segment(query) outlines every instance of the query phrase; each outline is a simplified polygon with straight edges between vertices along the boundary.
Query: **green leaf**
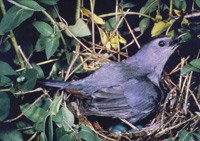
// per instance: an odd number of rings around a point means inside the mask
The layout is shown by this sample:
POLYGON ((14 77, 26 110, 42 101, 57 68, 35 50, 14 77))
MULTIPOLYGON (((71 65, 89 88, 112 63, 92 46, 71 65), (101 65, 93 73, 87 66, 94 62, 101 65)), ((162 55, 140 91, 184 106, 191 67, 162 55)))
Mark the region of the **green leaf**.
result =
MULTIPOLYGON (((66 134, 63 136, 62 137, 60 140, 61 141, 76 141, 76 136, 72 133, 68 134, 66 134)), ((96 140, 95 139, 95 141, 96 141, 96 140)))
POLYGON ((39 107, 35 105, 31 106, 31 108, 28 107, 31 105, 29 104, 23 104, 25 105, 20 105, 20 108, 22 112, 25 112, 25 114, 24 114, 27 118, 33 122, 37 122, 44 121, 49 114, 49 113, 42 108, 39 107), (29 108, 28 111, 27 108, 29 108))
POLYGON ((50 36, 53 32, 53 28, 48 24, 44 22, 40 21, 37 21, 33 23, 34 26, 38 31, 39 32, 44 36, 50 36))
POLYGON ((3 18, 0 23, 0 34, 6 33, 7 32, 17 27, 18 26, 24 21, 33 15, 33 11, 29 11, 24 9, 19 8, 19 7, 14 6, 10 8, 7 12, 3 18))
POLYGON ((124 0, 120 0, 122 1, 118 4, 123 8, 121 9, 128 8, 133 8, 135 5, 132 3, 128 2, 124 2, 124 0))
POLYGON ((3 75, 0 75, 0 86, 4 86, 9 85, 9 84, 11 81, 11 79, 10 78, 3 75))
MULTIPOLYGON (((114 30, 115 29, 118 22, 120 21, 121 17, 122 16, 118 16, 116 21, 116 17, 113 17, 107 20, 104 26, 105 30, 109 32, 110 31, 114 30)), ((121 28, 123 26, 123 22, 122 21, 118 28, 121 28)))
POLYGON ((25 81, 21 86, 20 84, 18 88, 23 91, 25 91, 32 90, 35 86, 37 78, 37 71, 34 69, 29 69, 23 74, 22 75, 24 78, 25 76, 25 81))
POLYGON ((2 123, 0 126, 0 141, 24 141, 23 136, 21 132, 15 128, 10 126, 10 124, 6 123, 8 124, 3 125, 2 123))
POLYGON ((196 131, 193 133, 194 138, 198 140, 199 141, 200 139, 200 129, 196 131))
POLYGON ((144 6, 140 9, 140 13, 147 14, 149 14, 157 10, 158 2, 158 0, 148 0, 144 6))
POLYGON ((46 10, 36 2, 32 0, 9 0, 7 1, 21 8, 26 10, 37 11, 41 11, 46 10))
POLYGON ((56 124, 58 127, 64 127, 64 130, 68 132, 72 125, 74 125, 74 123, 75 119, 73 114, 72 113, 66 106, 66 104, 64 104, 64 105, 59 111, 56 115, 57 116, 53 116, 53 120, 56 124))
POLYGON ((0 75, 16 75, 16 73, 8 63, 1 61, 0 60, 0 64, 1 68, 4 68, 2 69, 0 69, 0 75))
POLYGON ((42 131, 39 135, 39 141, 48 141, 48 140, 45 133, 43 132, 42 131))
POLYGON ((45 48, 45 51, 47 59, 49 59, 56 51, 59 45, 59 38, 56 34, 54 37, 45 38, 44 44, 45 48))
POLYGON ((50 106, 52 102, 51 98, 47 96, 42 97, 40 100, 39 99, 36 103, 36 105, 41 108, 45 110, 46 111, 48 111, 50 106))
POLYGON ((42 69, 39 65, 37 65, 34 63, 32 63, 32 67, 37 71, 38 77, 39 78, 44 78, 44 76, 45 78, 44 73, 42 69))
POLYGON ((85 140, 88 141, 104 141, 96 135, 90 128, 86 126, 80 125, 79 130, 80 128, 79 134, 80 138, 85 140))
POLYGON ((53 77, 57 78, 57 73, 60 67, 59 64, 59 62, 55 62, 52 66, 52 67, 49 73, 48 78, 55 78, 53 77))
POLYGON ((190 64, 194 67, 199 69, 200 71, 200 59, 195 59, 191 61, 190 64))
POLYGON ((6 119, 10 112, 10 99, 8 95, 8 93, 4 92, 0 92, 0 121, 4 121, 2 120, 6 119))
POLYGON ((66 34, 70 37, 72 37, 72 36, 69 32, 69 31, 76 37, 81 37, 90 36, 91 34, 91 32, 88 26, 82 19, 78 19, 75 24, 76 25, 72 25, 68 26, 68 30, 66 30, 66 34))
POLYGON ((173 3, 174 6, 178 9, 182 10, 186 10, 187 6, 187 4, 185 0, 174 0, 173 3))
POLYGON ((186 131, 187 130, 181 130, 179 133, 179 141, 189 141, 191 139, 192 135, 191 133, 186 131))
POLYGON ((139 25, 141 33, 142 35, 148 27, 150 23, 150 19, 148 18, 144 18, 140 21, 139 25))
POLYGON ((56 3, 60 0, 38 0, 39 2, 49 5, 53 5, 58 4, 56 3))
POLYGON ((173 141, 175 140, 171 137, 166 140, 168 141, 173 141))
MULTIPOLYGON (((43 119, 40 121, 40 120, 34 124, 35 130, 39 132, 45 132, 46 130, 45 131, 46 125, 46 121, 49 115, 47 115, 49 114, 45 115, 43 119)), ((45 134, 45 136, 46 136, 46 135, 45 134)))
POLYGON ((45 49, 44 43, 47 37, 40 35, 36 43, 35 48, 36 51, 39 52, 45 49))
POLYGON ((63 122, 62 124, 63 120, 63 114, 61 108, 58 113, 54 116, 53 115, 52 119, 56 124, 59 128, 63 127, 63 122))
POLYGON ((66 125, 68 129, 70 125, 71 126, 74 124, 75 120, 74 116, 70 110, 66 107, 66 104, 64 104, 64 105, 61 110, 62 110, 63 118, 64 121, 68 123, 63 126, 65 127, 66 125))
POLYGON ((0 45, 0 52, 4 53, 10 50, 11 46, 10 42, 7 40, 1 44, 0 45))
POLYGON ((200 8, 200 0, 195 0, 196 5, 200 8))
POLYGON ((35 130, 32 128, 27 128, 33 125, 32 124, 32 123, 26 120, 19 120, 21 121, 16 121, 15 124, 18 129, 25 129, 22 131, 24 134, 31 135, 35 133, 35 130))
POLYGON ((62 137, 63 136, 67 133, 66 132, 63 127, 59 128, 56 128, 56 133, 55 131, 56 137, 56 141, 60 141, 60 140, 62 137))
POLYGON ((51 103, 50 112, 49 110, 50 115, 56 115, 58 113, 62 100, 62 96, 59 96, 54 99, 52 105, 51 103))
POLYGON ((191 33, 187 32, 185 32, 185 33, 181 35, 180 40, 180 42, 185 42, 189 41, 192 37, 191 33))
POLYGON ((200 70, 197 68, 196 68, 189 64, 188 64, 186 65, 185 65, 181 71, 181 75, 184 75, 192 71, 200 72, 200 70))
POLYGON ((59 39, 61 34, 59 30, 58 32, 57 28, 56 31, 53 35, 52 33, 49 37, 42 36, 42 35, 39 37, 35 46, 35 48, 37 52, 41 51, 45 49, 46 55, 48 59, 55 53, 59 45, 59 39))
POLYGON ((192 60, 189 64, 185 65, 181 71, 181 75, 183 75, 187 73, 192 71, 199 72, 200 72, 200 59, 196 59, 192 60))

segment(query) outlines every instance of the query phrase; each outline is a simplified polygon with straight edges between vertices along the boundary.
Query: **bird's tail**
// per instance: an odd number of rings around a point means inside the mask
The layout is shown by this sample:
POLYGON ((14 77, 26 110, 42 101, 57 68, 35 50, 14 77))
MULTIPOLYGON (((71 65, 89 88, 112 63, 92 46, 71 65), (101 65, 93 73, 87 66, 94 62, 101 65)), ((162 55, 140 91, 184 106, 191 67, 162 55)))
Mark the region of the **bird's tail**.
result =
POLYGON ((45 86, 53 87, 58 88, 62 88, 60 89, 65 88, 70 88, 70 82, 66 82, 53 80, 38 80, 37 83, 42 85, 45 86))

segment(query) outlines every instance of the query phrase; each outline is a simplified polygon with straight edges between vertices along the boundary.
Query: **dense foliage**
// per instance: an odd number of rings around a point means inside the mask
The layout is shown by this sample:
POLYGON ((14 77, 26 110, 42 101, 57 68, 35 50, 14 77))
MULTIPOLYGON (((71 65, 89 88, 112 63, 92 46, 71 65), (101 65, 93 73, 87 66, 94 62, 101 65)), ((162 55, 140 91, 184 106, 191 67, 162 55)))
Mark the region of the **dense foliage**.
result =
POLYGON ((0 136, 0 140, 4 140, 8 141, 13 140, 42 140, 40 141, 65 140, 69 141, 80 140, 94 141, 101 140, 162 140, 166 139, 170 141, 177 140, 183 141, 194 140, 200 140, 200 131, 199 127, 200 111, 200 97, 199 76, 200 68, 199 50, 200 36, 200 0, 149 0, 145 1, 137 0, 133 1, 113 0, 108 1, 94 0, 78 0, 74 1, 66 0, 0 0, 1 13, 0 32, 0 136), (140 48, 141 44, 143 44, 152 37, 156 37, 161 35, 174 36, 181 35, 181 40, 186 42, 176 55, 177 56, 172 64, 167 69, 173 71, 163 74, 163 86, 167 94, 166 98, 150 125, 150 121, 139 130, 132 132, 132 130, 124 132, 124 127, 117 127, 115 130, 121 134, 114 135, 108 131, 104 131, 97 121, 91 122, 81 115, 73 96, 61 90, 51 92, 42 86, 37 85, 37 79, 72 80, 79 79, 98 68, 102 65, 110 61, 120 61, 132 54, 140 48))

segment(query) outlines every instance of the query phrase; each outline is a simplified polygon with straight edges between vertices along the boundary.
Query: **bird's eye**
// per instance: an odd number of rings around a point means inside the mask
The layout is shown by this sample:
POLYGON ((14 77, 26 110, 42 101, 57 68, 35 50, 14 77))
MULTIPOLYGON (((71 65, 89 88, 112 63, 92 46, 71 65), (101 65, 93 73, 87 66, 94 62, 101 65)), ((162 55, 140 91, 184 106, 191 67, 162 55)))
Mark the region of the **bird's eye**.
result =
POLYGON ((165 46, 166 43, 164 41, 160 41, 159 44, 160 48, 161 47, 165 46))

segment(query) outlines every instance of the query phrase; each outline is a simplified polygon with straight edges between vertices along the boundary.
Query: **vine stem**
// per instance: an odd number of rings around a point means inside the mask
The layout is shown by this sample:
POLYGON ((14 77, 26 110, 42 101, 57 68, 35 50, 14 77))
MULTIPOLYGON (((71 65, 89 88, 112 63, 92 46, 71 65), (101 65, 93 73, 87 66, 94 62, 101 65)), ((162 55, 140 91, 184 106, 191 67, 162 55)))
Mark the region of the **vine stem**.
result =
POLYGON ((170 18, 172 16, 173 8, 173 0, 170 0, 170 5, 169 14, 170 18))
MULTIPOLYGON (((56 21, 44 10, 42 12, 51 22, 54 26, 59 28, 59 26, 58 26, 56 21)), ((64 46, 67 47, 67 44, 62 34, 61 35, 61 39, 64 46)), ((58 13, 57 10, 56 12, 58 13)))
MULTIPOLYGON (((148 15, 142 13, 136 12, 127 12, 127 15, 136 15, 145 17, 150 19, 154 21, 156 21, 156 19, 148 15)), ((111 13, 99 15, 98 16, 102 18, 106 17, 115 16, 116 14, 119 15, 124 15, 124 13, 122 12, 116 12, 118 13, 114 12, 116 13, 111 13)))
POLYGON ((80 13, 81 1, 80 0, 76 0, 76 6, 75 17, 75 21, 77 21, 80 17, 80 13))
MULTIPOLYGON (((19 61, 21 68, 24 68, 25 66, 24 61, 22 57, 18 48, 18 44, 15 36, 12 30, 10 30, 10 39, 16 53, 18 61, 19 61)), ((6 13, 6 11, 5 6, 2 0, 0 0, 0 7, 3 17, 6 13)))

